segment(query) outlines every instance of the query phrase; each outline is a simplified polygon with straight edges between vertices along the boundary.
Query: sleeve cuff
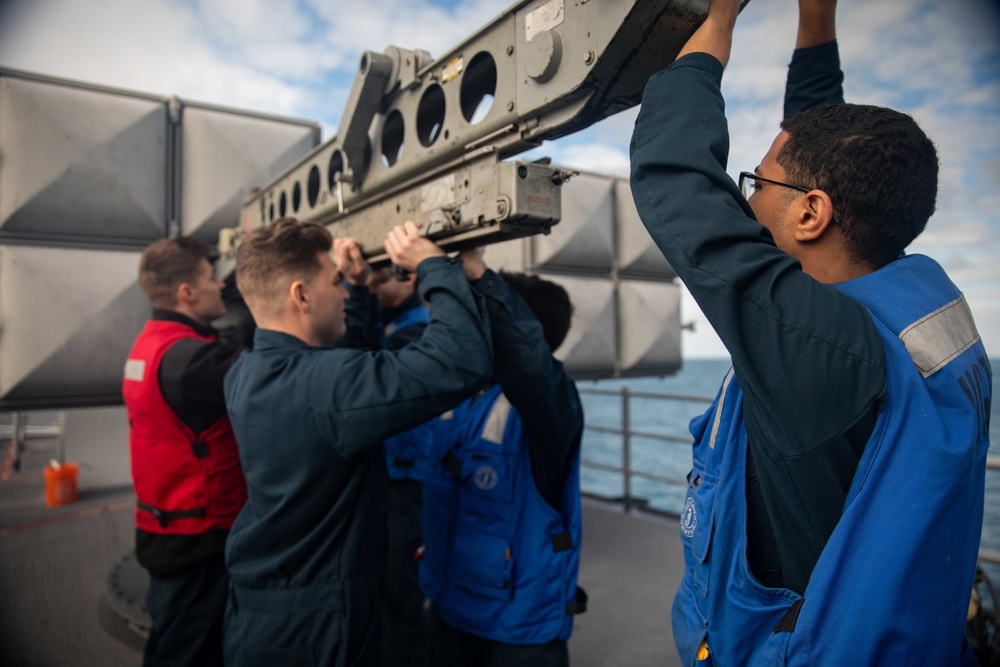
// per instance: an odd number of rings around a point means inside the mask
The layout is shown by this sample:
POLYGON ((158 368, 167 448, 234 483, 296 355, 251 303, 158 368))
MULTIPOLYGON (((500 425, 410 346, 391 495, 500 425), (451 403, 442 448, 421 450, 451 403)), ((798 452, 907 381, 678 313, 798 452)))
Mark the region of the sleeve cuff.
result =
POLYGON ((670 72, 686 68, 693 68, 702 70, 711 75, 721 84, 721 81, 724 69, 720 61, 714 56, 710 54, 702 52, 695 52, 683 56, 675 61, 663 71, 653 76, 661 76, 670 72))
POLYGON ((458 261, 445 255, 441 256, 429 257, 420 262, 417 268, 418 279, 423 280, 425 276, 438 271, 445 267, 458 265, 458 261))
POLYGON ((815 70, 826 71, 840 69, 839 49, 837 40, 825 44, 797 49, 793 52, 792 59, 789 67, 799 71, 810 72, 815 70))

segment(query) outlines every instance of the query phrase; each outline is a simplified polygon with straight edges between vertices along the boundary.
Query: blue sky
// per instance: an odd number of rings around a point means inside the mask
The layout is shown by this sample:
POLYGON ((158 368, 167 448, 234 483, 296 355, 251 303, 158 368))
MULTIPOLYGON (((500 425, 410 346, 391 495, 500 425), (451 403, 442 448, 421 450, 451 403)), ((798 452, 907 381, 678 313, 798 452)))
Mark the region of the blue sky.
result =
MULTIPOLYGON (((324 140, 334 133, 362 50, 380 51, 390 44, 442 54, 508 6, 502 0, 92 0, 6 0, 0 3, 0 66, 152 93, 317 120, 323 126, 324 140)), ((988 350, 1000 356, 1000 6, 993 0, 839 0, 838 28, 848 100, 890 106, 912 114, 937 143, 942 165, 938 211, 911 251, 929 254, 941 262, 967 295, 988 350)), ((777 132, 786 67, 794 41, 796 3, 791 0, 753 0, 738 23, 732 61, 723 80, 733 138, 729 169, 733 175, 758 163, 777 132)), ((636 112, 630 109, 587 130, 534 150, 530 155, 550 155, 558 163, 588 170, 628 176, 628 143, 636 112)), ((684 356, 722 356, 726 353, 692 300, 685 298, 683 319, 696 322, 697 332, 684 338, 684 356)))

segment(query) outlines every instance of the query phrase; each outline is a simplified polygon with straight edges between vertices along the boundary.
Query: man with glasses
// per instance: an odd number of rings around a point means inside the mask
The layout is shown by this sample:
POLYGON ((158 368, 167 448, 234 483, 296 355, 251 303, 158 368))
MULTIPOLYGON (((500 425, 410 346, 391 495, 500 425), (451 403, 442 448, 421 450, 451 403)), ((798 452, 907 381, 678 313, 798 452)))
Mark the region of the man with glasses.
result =
POLYGON ((643 223, 700 305, 732 355, 733 366, 708 413, 692 421, 694 462, 680 528, 687 566, 672 612, 673 632, 683 663, 822 665, 951 665, 973 659, 962 638, 982 523, 991 369, 964 297, 932 259, 902 252, 924 228, 935 207, 938 165, 935 147, 909 116, 885 108, 843 104, 832 0, 801 0, 797 47, 789 70, 782 130, 759 165, 735 184, 726 173, 728 133, 719 81, 729 56, 740 0, 712 0, 708 16, 669 68, 649 79, 632 141, 632 191, 643 223))

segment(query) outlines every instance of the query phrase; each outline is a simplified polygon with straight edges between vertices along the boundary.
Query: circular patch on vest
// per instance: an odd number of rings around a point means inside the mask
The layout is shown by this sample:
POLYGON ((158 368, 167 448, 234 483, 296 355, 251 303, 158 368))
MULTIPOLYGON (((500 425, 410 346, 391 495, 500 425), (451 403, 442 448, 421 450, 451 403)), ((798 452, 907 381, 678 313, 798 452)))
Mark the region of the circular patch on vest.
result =
POLYGON ((483 466, 476 470, 474 477, 474 481, 477 487, 482 490, 488 491, 494 488, 498 481, 498 474, 491 466, 483 466))
POLYGON ((689 497, 686 501, 681 517, 681 529, 683 534, 687 537, 692 537, 697 526, 697 513, 694 500, 689 497))

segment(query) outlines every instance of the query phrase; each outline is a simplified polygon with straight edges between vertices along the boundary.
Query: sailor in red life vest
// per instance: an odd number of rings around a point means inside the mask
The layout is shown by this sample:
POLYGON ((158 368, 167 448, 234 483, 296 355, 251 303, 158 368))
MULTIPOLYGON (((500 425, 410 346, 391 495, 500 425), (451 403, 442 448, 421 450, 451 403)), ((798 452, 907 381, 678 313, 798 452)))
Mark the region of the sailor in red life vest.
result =
POLYGON ((244 347, 238 343, 223 341, 209 323, 227 313, 222 298, 223 283, 215 278, 207 245, 192 238, 160 239, 146 249, 139 264, 139 283, 154 307, 153 315, 137 338, 125 364, 123 394, 129 420, 133 479, 137 498, 136 560, 151 574, 147 605, 153 624, 145 648, 144 665, 222 665, 221 636, 228 585, 223 556, 227 534, 246 497, 246 487, 224 401, 223 377, 244 347))

